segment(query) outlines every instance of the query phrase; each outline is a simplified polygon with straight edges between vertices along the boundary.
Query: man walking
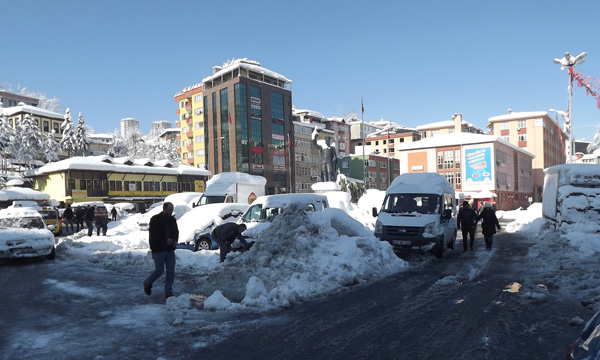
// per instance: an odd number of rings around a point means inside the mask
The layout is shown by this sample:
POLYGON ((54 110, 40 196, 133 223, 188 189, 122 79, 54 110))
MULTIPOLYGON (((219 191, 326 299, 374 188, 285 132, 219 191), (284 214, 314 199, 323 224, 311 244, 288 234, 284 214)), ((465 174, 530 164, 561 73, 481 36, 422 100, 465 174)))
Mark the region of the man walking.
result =
POLYGON ((151 295, 152 284, 161 276, 165 268, 167 270, 164 289, 166 298, 173 297, 172 285, 173 287, 176 260, 174 251, 177 245, 178 237, 179 234, 176 219, 172 216, 174 208, 173 204, 166 201, 163 205, 163 211, 151 218, 149 226, 149 242, 155 266, 155 270, 150 275, 143 283, 145 294, 151 295))
POLYGON ((117 211, 115 207, 113 206, 112 210, 111 208, 111 213, 112 221, 116 221, 117 213, 117 211))
POLYGON ((77 232, 80 232, 80 226, 82 231, 83 229, 83 219, 85 215, 85 208, 84 210, 82 206, 77 206, 75 212, 75 223, 77 228, 77 232))
POLYGON ((245 224, 230 223, 226 223, 216 227, 211 234, 212 237, 219 246, 220 252, 220 262, 224 262, 226 255, 232 250, 231 245, 235 240, 236 238, 240 240, 246 250, 249 248, 248 244, 242 234, 247 228, 245 224))
POLYGON ((74 216, 73 211, 71 205, 67 205, 67 206, 63 214, 65 219, 66 228, 67 232, 70 224, 71 230, 71 232, 74 232, 74 227, 73 220, 74 216))
POLYGON ((473 251, 475 232, 476 223, 478 219, 476 212, 471 207, 468 202, 469 201, 464 201, 462 207, 459 211, 457 218, 458 228, 460 230, 462 229, 463 244, 464 252, 466 252, 469 247, 472 252, 473 251), (467 235, 470 239, 469 246, 468 248, 467 245, 467 235))

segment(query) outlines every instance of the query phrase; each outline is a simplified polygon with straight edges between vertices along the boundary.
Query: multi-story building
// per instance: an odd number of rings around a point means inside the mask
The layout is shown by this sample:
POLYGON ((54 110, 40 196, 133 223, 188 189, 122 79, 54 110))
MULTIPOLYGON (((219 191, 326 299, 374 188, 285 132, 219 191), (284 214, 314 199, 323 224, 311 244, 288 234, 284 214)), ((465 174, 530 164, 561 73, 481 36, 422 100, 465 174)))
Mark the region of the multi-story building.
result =
POLYGON ((493 127, 493 134, 508 142, 517 146, 535 155, 532 166, 533 170, 533 197, 535 202, 541 201, 543 192, 544 176, 543 170, 548 167, 565 163, 565 155, 564 146, 567 142, 567 138, 555 121, 554 122, 546 111, 539 111, 535 112, 510 112, 504 115, 490 117, 489 120, 493 127))
POLYGON ((166 120, 159 120, 157 121, 153 121, 151 125, 151 131, 150 133, 151 137, 156 137, 163 132, 163 130, 169 129, 173 127, 170 121, 166 120))
POLYGON ((161 160, 154 162, 147 159, 135 159, 128 157, 113 158, 104 154, 104 156, 75 157, 45 165, 39 168, 25 171, 24 176, 33 180, 35 189, 48 194, 63 205, 74 202, 101 201, 108 203, 129 202, 137 204, 140 210, 146 209, 149 205, 163 200, 168 195, 180 192, 203 192, 205 188, 205 183, 210 174, 207 170, 194 168, 189 166, 175 166, 167 160, 161 160))
POLYGON ((39 99, 22 95, 16 94, 10 92, 4 91, 0 91, 0 107, 12 107, 21 105, 27 105, 35 107, 39 107, 39 99))
POLYGON ((177 152, 180 152, 183 163, 202 169, 207 169, 205 145, 205 122, 203 114, 204 110, 204 101, 202 89, 202 83, 197 83, 181 90, 174 95, 174 99, 178 104, 178 108, 175 113, 180 117, 176 124, 180 131, 179 137, 180 145, 177 152))
POLYGON ((124 118, 120 120, 120 134, 123 139, 126 139, 133 135, 137 135, 141 133, 140 132, 139 121, 133 118, 124 118))
POLYGON ((114 138, 112 134, 105 134, 94 133, 88 134, 86 136, 88 140, 88 147, 86 155, 107 155, 110 147, 114 143, 114 138))
POLYGON ((292 142, 294 138, 292 119, 292 100, 291 81, 284 76, 261 66, 258 62, 246 59, 235 59, 213 68, 213 74, 203 79, 204 111, 205 126, 207 133, 205 140, 208 169, 214 174, 231 171, 243 172, 262 176, 267 179, 266 194, 293 192, 295 181, 293 177, 294 159, 292 142))
POLYGON ((346 155, 341 157, 338 161, 340 173, 345 175, 349 180, 357 182, 364 182, 365 189, 373 189, 386 190, 394 179, 400 175, 399 164, 399 160, 387 156, 370 153, 363 158, 361 154, 346 155))
POLYGON ((350 125, 350 149, 349 153, 354 154, 357 146, 363 147, 367 141, 365 139, 371 134, 383 129, 383 128, 375 125, 371 123, 366 123, 355 117, 348 119, 347 123, 350 125))
POLYGON ((395 157, 395 147, 404 143, 417 141, 421 139, 421 135, 414 129, 407 128, 403 126, 399 126, 396 124, 391 126, 389 125, 382 129, 368 135, 366 139, 366 144, 370 147, 372 152, 390 157, 395 157))
POLYGON ((320 153, 313 140, 312 135, 316 127, 323 124, 314 124, 302 122, 295 118, 294 124, 294 148, 295 160, 294 162, 295 184, 294 191, 300 193, 312 192, 311 188, 312 184, 320 181, 320 166, 321 162, 320 153))
POLYGON ((400 163, 400 173, 423 172, 436 172, 442 174, 453 186, 456 191, 464 192, 467 199, 473 199, 475 207, 480 206, 476 200, 493 201, 497 208, 503 210, 512 210, 529 203, 532 196, 533 186, 532 159, 534 155, 527 151, 496 136, 482 134, 460 133, 456 132, 451 134, 443 135, 397 146, 396 150, 400 163))
POLYGON ((451 121, 449 120, 432 123, 417 126, 416 130, 420 132, 423 139, 432 137, 442 135, 458 132, 466 133, 485 134, 488 132, 462 119, 462 114, 454 114, 451 121))

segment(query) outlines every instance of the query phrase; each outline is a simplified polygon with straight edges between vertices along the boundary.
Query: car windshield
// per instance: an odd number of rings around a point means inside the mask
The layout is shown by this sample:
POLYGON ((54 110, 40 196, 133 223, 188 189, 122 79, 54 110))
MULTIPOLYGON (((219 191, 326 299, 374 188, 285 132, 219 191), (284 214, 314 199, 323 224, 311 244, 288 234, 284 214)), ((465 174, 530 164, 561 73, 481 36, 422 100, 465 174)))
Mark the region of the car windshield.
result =
POLYGON ((202 196, 200 200, 200 205, 212 204, 217 203, 224 203, 225 201, 225 197, 224 195, 222 196, 202 196))
POLYGON ((385 198, 382 210, 383 212, 407 214, 417 213, 424 214, 436 214, 440 212, 440 195, 434 194, 390 194, 385 198))
POLYGON ((5 228, 19 228, 40 229, 45 229, 46 227, 41 217, 24 217, 22 218, 0 218, 0 227, 5 228))
POLYGON ((45 220, 56 219, 57 217, 56 212, 52 210, 49 210, 45 211, 40 211, 40 213, 45 220))

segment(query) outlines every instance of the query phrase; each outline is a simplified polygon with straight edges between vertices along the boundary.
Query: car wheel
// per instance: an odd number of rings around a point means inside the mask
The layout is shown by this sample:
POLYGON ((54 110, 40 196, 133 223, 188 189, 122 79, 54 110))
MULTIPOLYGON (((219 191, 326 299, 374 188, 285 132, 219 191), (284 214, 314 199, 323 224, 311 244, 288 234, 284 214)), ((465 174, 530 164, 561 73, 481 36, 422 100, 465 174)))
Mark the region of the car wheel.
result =
POLYGON ((441 259, 443 258, 444 246, 444 240, 443 238, 433 247, 432 252, 432 253, 436 258, 441 259))
POLYGON ((46 258, 49 260, 54 260, 55 258, 55 247, 53 247, 50 253, 51 254, 46 255, 46 258))
POLYGON ((207 250, 211 250, 212 248, 212 241, 209 239, 205 237, 203 237, 197 241, 195 247, 195 251, 207 250))

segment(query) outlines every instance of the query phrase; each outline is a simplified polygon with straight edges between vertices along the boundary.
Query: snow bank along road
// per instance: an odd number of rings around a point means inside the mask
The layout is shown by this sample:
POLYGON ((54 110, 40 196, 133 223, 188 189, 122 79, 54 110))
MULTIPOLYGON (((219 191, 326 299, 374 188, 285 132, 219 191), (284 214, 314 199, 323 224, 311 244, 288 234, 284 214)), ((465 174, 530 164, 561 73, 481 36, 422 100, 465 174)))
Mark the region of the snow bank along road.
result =
MULTIPOLYGON (((477 239, 478 251, 463 253, 458 239, 455 252, 447 251, 442 261, 427 255, 410 256, 411 269, 369 285, 348 289, 320 301, 301 304, 292 308, 263 314, 247 314, 204 311, 198 294, 191 294, 196 306, 182 316, 165 311, 164 299, 158 296, 148 297, 144 295, 140 284, 149 269, 135 267, 110 269, 97 264, 76 260, 6 263, 0 265, 0 359, 72 359, 91 358, 114 359, 187 359, 191 358, 300 359, 562 359, 570 344, 580 334, 582 327, 569 327, 569 320, 577 316, 587 320, 592 314, 573 300, 558 296, 526 270, 524 258, 531 243, 515 235, 502 233, 495 236, 493 252, 485 252, 480 233, 477 239)), ((193 288, 202 279, 179 272, 176 279, 181 288, 193 288)))

